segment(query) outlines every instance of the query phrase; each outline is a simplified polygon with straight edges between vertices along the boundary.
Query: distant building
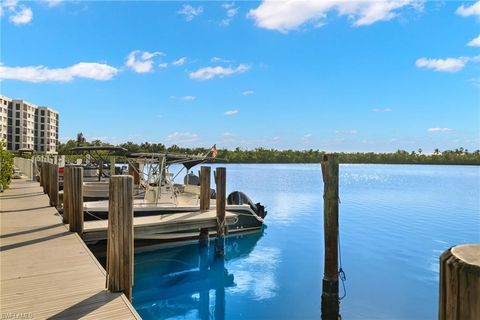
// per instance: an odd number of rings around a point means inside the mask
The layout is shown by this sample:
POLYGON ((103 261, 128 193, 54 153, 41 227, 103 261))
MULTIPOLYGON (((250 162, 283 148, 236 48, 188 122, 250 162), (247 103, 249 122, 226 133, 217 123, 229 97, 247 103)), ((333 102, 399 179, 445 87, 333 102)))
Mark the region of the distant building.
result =
POLYGON ((8 120, 9 118, 8 114, 9 106, 10 105, 12 100, 7 97, 1 96, 0 97, 0 141, 7 141, 7 139, 9 124, 8 120))
POLYGON ((35 126, 35 135, 36 139, 35 142, 35 150, 39 153, 49 153, 56 152, 58 141, 58 113, 52 109, 47 107, 38 107, 35 113, 35 126))
POLYGON ((4 96, 0 96, 1 100, 0 119, 0 139, 4 139, 3 133, 4 113, 4 107, 7 106, 7 121, 6 132, 7 150, 15 152, 21 149, 34 151, 38 153, 56 153, 58 142, 58 112, 50 108, 46 107, 38 106, 24 100, 16 99, 11 99, 4 96))

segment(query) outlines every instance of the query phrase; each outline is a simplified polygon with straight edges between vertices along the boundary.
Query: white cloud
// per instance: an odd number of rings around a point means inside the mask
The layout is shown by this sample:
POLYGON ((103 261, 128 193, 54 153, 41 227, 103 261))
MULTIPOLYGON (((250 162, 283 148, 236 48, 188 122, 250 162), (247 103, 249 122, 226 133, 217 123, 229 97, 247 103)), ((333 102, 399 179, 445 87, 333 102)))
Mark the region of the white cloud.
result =
POLYGON ((467 43, 468 46, 475 47, 480 47, 480 35, 478 36, 467 43))
POLYGON ((176 99, 184 101, 192 101, 196 99, 196 97, 194 96, 187 95, 185 96, 179 96, 181 97, 173 96, 169 97, 172 99, 176 99))
POLYGON ((422 68, 433 69, 434 71, 445 72, 457 72, 463 69, 467 63, 472 58, 466 57, 451 58, 441 59, 433 59, 422 57, 416 61, 416 67, 422 68))
POLYGON ((30 8, 23 5, 20 5, 15 11, 9 18, 9 19, 13 24, 18 25, 28 24, 33 18, 33 14, 31 9, 30 8))
POLYGON ((235 7, 235 5, 232 1, 232 3, 226 3, 222 5, 223 8, 227 10, 227 17, 230 18, 234 17, 238 12, 238 7, 235 7))
POLYGON ((161 68, 166 68, 168 65, 168 63, 160 63, 158 66, 161 68))
POLYGON ((242 95, 246 96, 255 94, 254 93, 254 91, 252 90, 245 90, 247 91, 243 91, 242 94, 242 95))
POLYGON ((304 145, 308 145, 310 142, 310 138, 314 135, 311 133, 307 133, 306 135, 305 133, 301 139, 301 143, 304 145))
POLYGON ((118 72, 118 69, 107 64, 97 63, 82 62, 65 68, 50 68, 43 66, 11 67, 8 67, 0 65, 0 79, 8 79, 24 81, 38 83, 38 82, 53 81, 67 82, 71 81, 75 78, 85 78, 99 80, 109 80, 115 76, 118 72))
POLYGON ((18 3, 18 0, 5 0, 1 2, 0 7, 3 9, 5 9, 14 10, 18 3))
POLYGON ((456 13, 461 16, 465 17, 470 16, 475 16, 480 17, 480 1, 477 1, 477 2, 470 6, 466 7, 462 4, 458 9, 457 7, 456 13))
POLYGON ((190 73, 189 76, 192 79, 206 80, 210 80, 216 77, 222 78, 226 76, 232 75, 238 73, 243 73, 249 70, 250 66, 245 64, 241 64, 236 67, 237 68, 216 66, 217 67, 207 67, 201 68, 195 71, 190 73))
POLYGON ((379 21, 385 21, 390 20, 398 16, 398 9, 409 6, 416 10, 421 10, 422 6, 417 5, 420 0, 379 0, 373 1, 369 0, 353 1, 338 0, 308 1, 303 1, 287 0, 283 1, 271 0, 265 0, 256 8, 250 10, 247 16, 255 21, 256 25, 263 28, 285 32, 299 27, 307 23, 310 23, 315 26, 322 26, 328 12, 335 11, 341 16, 346 16, 353 21, 353 25, 358 26, 369 25, 379 21))
POLYGON ((229 60, 219 57, 212 57, 211 60, 211 62, 215 62, 213 63, 219 62, 226 63, 230 63, 233 61, 229 60))
POLYGON ((335 133, 338 134, 357 134, 357 130, 336 130, 335 133))
POLYGON ((444 128, 436 127, 434 128, 430 128, 426 130, 429 132, 435 133, 444 132, 451 132, 454 130, 450 128, 444 128))
POLYGON ((393 110, 390 108, 375 108, 371 110, 374 112, 390 112, 393 110))
POLYGON ((45 0, 45 1, 49 7, 53 7, 57 6, 61 4, 63 0, 45 0))
POLYGON ((224 111, 224 115, 228 116, 232 116, 237 114, 240 112, 237 110, 229 110, 225 112, 224 111))
POLYGON ((223 134, 222 132, 222 137, 226 138, 230 138, 236 136, 232 133, 228 132, 224 132, 223 134))
POLYGON ((158 51, 154 52, 142 52, 139 50, 134 50, 128 55, 126 60, 125 65, 129 67, 133 70, 138 73, 147 73, 152 71, 154 62, 153 59, 155 56, 162 55, 166 55, 163 53, 158 51))
POLYGON ((183 5, 181 9, 178 11, 176 12, 179 14, 184 15, 186 21, 192 21, 196 16, 200 15, 203 11, 203 7, 201 6, 196 7, 196 8, 190 5, 183 5))
POLYGON ((179 58, 179 59, 172 62, 172 65, 176 66, 180 66, 184 65, 186 61, 186 57, 183 57, 179 58))
POLYGON ((232 1, 232 3, 226 3, 222 4, 222 9, 223 7, 226 11, 226 14, 227 18, 223 19, 220 24, 222 26, 228 26, 235 15, 237 15, 238 11, 238 7, 235 7, 235 5, 232 1))
POLYGON ((170 134, 166 137, 166 141, 172 143, 191 143, 195 142, 199 140, 199 138, 198 134, 189 132, 175 132, 170 134))
POLYGON ((5 10, 6 10, 9 12, 14 12, 16 5, 17 7, 18 1, 16 0, 5 0, 1 2, 0 3, 0 16, 1 18, 4 14, 5 10))
POLYGON ((470 78, 469 81, 470 82, 476 87, 480 88, 480 77, 472 77, 474 78, 470 78))

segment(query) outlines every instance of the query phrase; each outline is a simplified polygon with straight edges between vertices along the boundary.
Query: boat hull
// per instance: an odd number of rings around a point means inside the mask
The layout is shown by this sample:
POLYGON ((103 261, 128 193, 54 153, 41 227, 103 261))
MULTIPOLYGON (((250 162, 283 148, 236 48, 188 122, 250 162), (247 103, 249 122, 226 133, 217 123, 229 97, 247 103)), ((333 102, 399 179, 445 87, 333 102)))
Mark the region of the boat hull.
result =
MULTIPOLYGON (((247 205, 227 205, 226 210, 237 215, 235 223, 228 226, 228 232, 232 234, 238 234, 246 232, 250 232, 262 228, 263 223, 263 219, 255 214, 255 212, 247 205)), ((135 234, 135 240, 149 240, 157 243, 172 242, 181 242, 195 240, 199 238, 199 232, 198 227, 194 229, 168 233, 160 232, 157 233, 153 232, 146 235, 135 234)), ((150 207, 134 206, 134 217, 140 217, 158 215, 163 215, 188 212, 199 212, 198 207, 150 207)), ((86 207, 84 215, 85 221, 102 220, 108 219, 108 207, 98 205, 95 207, 86 207)), ((209 236, 216 236, 216 230, 209 230, 209 236)))

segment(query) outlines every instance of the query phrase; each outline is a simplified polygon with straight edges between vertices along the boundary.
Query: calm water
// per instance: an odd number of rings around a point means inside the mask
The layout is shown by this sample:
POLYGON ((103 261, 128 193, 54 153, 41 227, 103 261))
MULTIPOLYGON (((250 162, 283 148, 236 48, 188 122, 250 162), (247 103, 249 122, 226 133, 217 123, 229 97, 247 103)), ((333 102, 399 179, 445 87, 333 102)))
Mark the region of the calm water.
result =
MULTIPOLYGON (((135 254, 135 284, 132 303, 144 319, 319 319, 321 290, 323 271, 323 184, 319 165, 227 165, 227 191, 242 190, 254 200, 266 205, 269 212, 263 232, 228 239, 225 261, 215 261, 210 252, 200 251, 196 244, 135 254)), ((438 285, 438 257, 446 249, 455 244, 480 241, 480 167, 462 166, 345 165, 340 167, 340 230, 343 267, 346 273, 346 296, 340 304, 343 319, 435 319, 437 315, 438 285)))

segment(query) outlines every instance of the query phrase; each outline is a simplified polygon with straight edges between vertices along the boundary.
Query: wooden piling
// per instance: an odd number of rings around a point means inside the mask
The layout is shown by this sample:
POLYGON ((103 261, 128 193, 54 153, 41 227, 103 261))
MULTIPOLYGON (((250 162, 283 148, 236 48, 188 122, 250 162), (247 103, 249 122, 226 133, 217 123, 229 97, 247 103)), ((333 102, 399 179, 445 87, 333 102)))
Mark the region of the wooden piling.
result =
POLYGON ((56 164, 50 164, 49 175, 49 200, 50 206, 57 207, 58 207, 59 192, 58 173, 58 165, 56 164))
POLYGON ((110 160, 110 166, 109 170, 110 172, 109 176, 112 176, 116 174, 115 172, 115 168, 116 160, 115 156, 111 156, 109 160, 110 160))
MULTIPOLYGON (((207 166, 202 166, 200 172, 200 211, 206 211, 210 209, 210 186, 211 172, 211 168, 207 166)), ((200 229, 199 244, 202 248, 208 246, 209 240, 209 231, 205 228, 200 229)))
POLYGON ((71 210, 69 206, 71 201, 70 199, 71 193, 71 169, 72 167, 68 165, 65 165, 64 169, 63 180, 63 211, 62 222, 65 224, 69 224, 70 219, 71 215, 71 210))
POLYGON ((123 292, 131 302, 133 281, 133 248, 134 244, 133 219, 133 177, 124 175, 110 176, 109 193, 108 234, 107 245, 107 289, 114 292, 123 292))
POLYGON ((207 166, 203 166, 201 167, 200 176, 200 210, 209 210, 210 208, 210 184, 211 172, 211 168, 207 166))
POLYGON ((216 206, 217 224, 218 222, 217 231, 217 237, 215 240, 215 256, 219 257, 223 257, 225 252, 225 241, 224 237, 227 229, 225 218, 226 202, 226 167, 220 167, 215 170, 216 194, 216 206))
POLYGON ((339 206, 339 167, 338 158, 334 155, 325 155, 321 164, 324 187, 324 236, 325 248, 324 271, 321 305, 322 320, 335 320, 339 319, 339 290, 338 281, 339 277, 338 260, 338 236, 339 228, 338 224, 339 206))
POLYGON ((67 206, 68 211, 69 229, 72 232, 77 232, 82 238, 83 234, 84 219, 83 204, 83 167, 71 167, 68 180, 69 184, 67 188, 69 194, 67 198, 69 202, 67 206))
POLYGON ((37 169, 37 159, 38 158, 34 157, 31 159, 32 163, 32 173, 31 180, 33 181, 37 181, 37 175, 36 177, 37 169))
POLYGON ((133 176, 134 181, 134 185, 138 185, 140 184, 139 165, 138 163, 129 163, 128 165, 129 175, 133 176))
POLYGON ((39 178, 39 182, 41 187, 43 188, 43 185, 44 183, 42 175, 43 171, 42 172, 43 168, 43 162, 41 161, 38 162, 39 178))
POLYGON ((43 186, 42 184, 44 194, 47 194, 48 186, 48 165, 50 165, 46 162, 43 162, 42 165, 42 173, 41 171, 43 186))
POLYGON ((103 161, 99 161, 99 168, 98 181, 101 181, 101 179, 103 175, 103 161))
POLYGON ((456 246, 445 251, 440 257, 439 302, 439 320, 469 320, 480 319, 480 244, 466 244, 456 246))

